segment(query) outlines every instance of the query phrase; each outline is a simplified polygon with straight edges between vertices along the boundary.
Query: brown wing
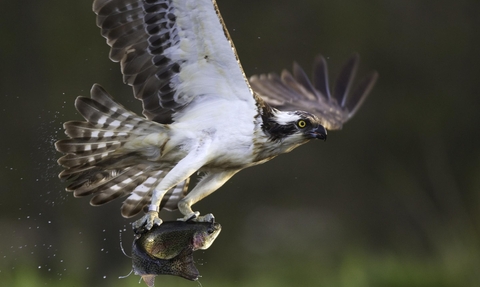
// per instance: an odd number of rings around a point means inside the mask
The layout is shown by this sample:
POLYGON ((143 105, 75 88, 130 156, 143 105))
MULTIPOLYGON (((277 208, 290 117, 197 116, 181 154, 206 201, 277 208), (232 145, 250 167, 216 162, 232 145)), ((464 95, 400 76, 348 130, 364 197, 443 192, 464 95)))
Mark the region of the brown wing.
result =
POLYGON ((293 75, 285 69, 280 76, 273 73, 252 76, 249 80, 252 88, 264 101, 273 107, 283 110, 289 110, 293 111, 298 110, 306 111, 316 115, 322 122, 325 127, 330 130, 341 129, 344 123, 350 119, 356 112, 363 102, 373 87, 378 77, 377 72, 373 72, 363 79, 352 93, 351 90, 358 65, 359 59, 358 54, 354 54, 345 64, 337 79, 333 93, 330 93, 327 64, 325 58, 319 54, 315 59, 313 67, 313 81, 309 80, 304 71, 297 63, 293 63, 293 75))

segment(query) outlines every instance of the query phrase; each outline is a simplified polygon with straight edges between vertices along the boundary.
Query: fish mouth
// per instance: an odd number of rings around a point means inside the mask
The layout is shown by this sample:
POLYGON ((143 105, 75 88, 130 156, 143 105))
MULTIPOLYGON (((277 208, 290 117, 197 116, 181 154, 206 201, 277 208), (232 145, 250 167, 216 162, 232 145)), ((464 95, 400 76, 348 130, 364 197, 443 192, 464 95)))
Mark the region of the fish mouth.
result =
POLYGON ((203 244, 198 248, 201 250, 205 250, 209 248, 213 243, 218 236, 221 230, 221 226, 219 223, 215 222, 213 222, 212 225, 206 232, 203 244))

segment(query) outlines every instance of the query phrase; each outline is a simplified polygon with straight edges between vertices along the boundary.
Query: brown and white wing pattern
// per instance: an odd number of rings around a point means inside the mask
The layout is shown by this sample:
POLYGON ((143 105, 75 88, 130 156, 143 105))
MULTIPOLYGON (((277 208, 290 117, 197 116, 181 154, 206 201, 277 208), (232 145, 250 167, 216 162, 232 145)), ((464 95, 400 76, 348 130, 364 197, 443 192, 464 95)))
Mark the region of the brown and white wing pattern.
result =
MULTIPOLYGON (((195 117, 208 117, 212 104, 224 99, 229 103, 241 102, 244 109, 236 112, 252 114, 257 112, 256 101, 241 67, 215 2, 211 0, 94 0, 93 7, 101 32, 111 47, 110 58, 120 63, 125 82, 133 87, 134 95, 143 102, 145 119, 129 111, 119 104, 99 85, 94 85, 91 92, 91 98, 79 97, 76 102, 76 108, 86 121, 67 122, 64 126, 69 138, 56 143, 57 150, 65 154, 58 162, 66 169, 59 176, 71 182, 67 189, 77 196, 92 196, 91 205, 100 205, 120 197, 127 197, 122 206, 122 215, 126 217, 134 216, 151 203, 153 191, 172 169, 173 165, 146 160, 141 150, 149 150, 148 142, 140 139, 157 133, 163 142, 167 141, 168 128, 165 124, 172 123, 175 116, 180 117, 185 114, 186 106, 195 106, 195 117)), ((162 198, 160 208, 171 210, 176 209, 178 201, 185 196, 188 188, 189 177, 170 188, 162 198)))
MULTIPOLYGON (((121 197, 128 196, 122 205, 121 212, 124 217, 131 217, 142 211, 150 202, 153 190, 171 169, 169 166, 160 168, 153 163, 145 160, 135 152, 122 152, 122 148, 129 144, 137 138, 154 133, 165 133, 164 125, 150 121, 129 111, 117 102, 102 88, 98 85, 94 85, 91 91, 91 98, 83 97, 78 97, 75 103, 76 108, 86 121, 69 121, 64 124, 65 132, 69 138, 57 141, 55 146, 58 151, 65 154, 57 162, 65 168, 58 176, 62 179, 71 181, 66 190, 73 192, 75 197, 93 196, 90 201, 92 205, 101 205, 121 197)), ((189 178, 169 190, 162 200, 160 208, 171 210, 177 209, 177 204, 186 194, 188 188, 189 178)))
POLYGON ((135 97, 143 102, 144 114, 147 118, 162 123, 170 123, 174 113, 180 110, 199 95, 212 95, 250 102, 253 108, 256 103, 239 62, 234 48, 214 0, 94 0, 93 9, 97 16, 97 23, 111 48, 110 59, 120 62, 125 82, 133 87, 135 97))
POLYGON ((286 111, 291 111, 300 110, 309 112, 316 115, 320 120, 323 126, 330 130, 341 129, 344 123, 350 119, 356 112, 363 102, 373 87, 378 77, 377 73, 373 72, 363 79, 353 92, 351 91, 359 60, 359 56, 355 53, 346 63, 337 78, 333 93, 330 92, 327 66, 325 58, 320 55, 315 58, 313 69, 313 81, 310 81, 303 69, 296 62, 293 66, 293 74, 284 70, 280 76, 273 73, 253 76, 249 79, 252 89, 267 103, 273 107, 286 111))

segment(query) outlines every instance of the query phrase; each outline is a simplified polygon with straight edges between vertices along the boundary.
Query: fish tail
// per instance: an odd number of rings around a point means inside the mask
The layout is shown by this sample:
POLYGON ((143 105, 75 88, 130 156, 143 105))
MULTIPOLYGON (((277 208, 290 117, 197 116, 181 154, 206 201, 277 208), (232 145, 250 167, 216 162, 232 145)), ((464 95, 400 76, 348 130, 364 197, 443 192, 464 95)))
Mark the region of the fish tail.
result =
POLYGON ((176 275, 184 278, 189 280, 196 281, 199 277, 199 272, 194 263, 193 256, 193 252, 192 248, 187 247, 176 257, 170 260, 174 261, 171 263, 172 268, 172 272, 176 275))

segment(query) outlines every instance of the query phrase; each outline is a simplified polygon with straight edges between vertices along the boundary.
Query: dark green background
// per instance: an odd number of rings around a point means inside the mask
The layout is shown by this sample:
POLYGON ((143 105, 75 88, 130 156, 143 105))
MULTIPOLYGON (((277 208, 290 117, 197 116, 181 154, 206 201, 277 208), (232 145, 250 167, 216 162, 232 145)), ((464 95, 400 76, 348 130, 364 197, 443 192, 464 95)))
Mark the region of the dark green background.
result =
MULTIPOLYGON (((480 113, 480 2, 476 0, 451 1, 377 0, 360 1, 348 0, 219 0, 219 5, 247 75, 281 71, 295 60, 309 71, 314 56, 321 52, 328 60, 333 79, 348 56, 356 50, 362 57, 360 74, 375 69, 380 73, 378 84, 357 115, 341 132, 331 132, 326 142, 312 142, 263 165, 240 172, 216 193, 194 207, 204 213, 213 212, 224 229, 211 249, 194 253, 205 286, 478 286, 480 279, 480 113)), ((96 27, 90 1, 0 1, 0 97, 1 101, 0 228, 0 285, 6 286, 137 286, 138 276, 116 279, 130 271, 131 260, 120 253, 119 234, 121 229, 125 250, 129 253, 132 236, 129 220, 120 217, 120 200, 101 207, 90 207, 87 199, 74 199, 56 177, 60 169, 53 143, 64 136, 61 126, 64 121, 81 118, 73 108, 74 97, 88 94, 93 83, 100 83, 127 107, 140 112, 140 103, 133 98, 130 87, 122 84, 119 66, 108 59, 109 48, 96 27)), ((164 276, 157 278, 157 286, 199 286, 180 278, 164 276)))

